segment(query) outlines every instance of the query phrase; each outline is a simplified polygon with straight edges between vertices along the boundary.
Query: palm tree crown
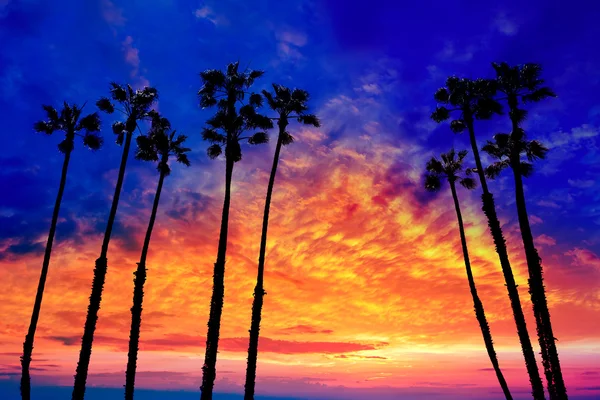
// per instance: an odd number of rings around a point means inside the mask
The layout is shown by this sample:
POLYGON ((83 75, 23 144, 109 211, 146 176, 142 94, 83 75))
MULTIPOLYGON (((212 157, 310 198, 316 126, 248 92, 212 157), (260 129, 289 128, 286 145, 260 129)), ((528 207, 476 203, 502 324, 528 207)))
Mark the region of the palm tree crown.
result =
MULTIPOLYGON (((433 157, 427 162, 426 167, 427 173, 425 177, 425 188, 429 191, 438 191, 441 187, 442 179, 446 179, 450 182, 453 183, 457 181, 464 187, 470 190, 476 188, 476 181, 470 177, 460 177, 458 174, 463 170, 463 162, 468 153, 465 149, 457 153, 452 148, 449 152, 441 154, 441 161, 434 157, 433 157)), ((470 170, 466 170, 467 175, 470 175, 470 170)))
POLYGON ((217 105, 218 109, 214 116, 207 121, 208 127, 203 128, 202 137, 211 143, 207 151, 208 156, 213 159, 218 157, 223 151, 225 145, 225 156, 233 162, 241 161, 242 156, 240 141, 246 139, 248 143, 254 145, 268 142, 268 134, 264 131, 273 127, 272 121, 265 116, 257 113, 257 109, 262 106, 263 100, 260 94, 247 92, 257 78, 263 75, 265 71, 257 70, 251 70, 239 71, 239 62, 229 64, 225 72, 213 69, 204 71, 200 75, 203 85, 198 92, 201 107, 205 108, 217 105), (243 131, 259 129, 259 131, 248 137, 242 137, 243 131), (239 109, 235 106, 239 101, 242 105, 239 109), (247 96, 248 102, 243 104, 247 96))
POLYGON ((126 133, 132 134, 137 127, 137 121, 145 119, 153 116, 155 112, 151 108, 154 103, 158 98, 158 93, 156 89, 151 87, 146 87, 134 91, 130 84, 122 85, 112 82, 110 85, 110 91, 112 100, 120 104, 123 108, 116 108, 114 104, 109 98, 105 97, 100 98, 96 103, 97 107, 108 114, 112 114, 115 110, 125 115, 127 119, 125 123, 118 121, 112 124, 113 133, 117 135, 116 144, 122 145, 126 133))
POLYGON ((97 150, 103 145, 103 139, 99 134, 101 123, 99 116, 96 112, 92 113, 80 118, 84 106, 70 105, 65 100, 60 114, 56 109, 49 105, 44 105, 43 108, 46 112, 47 116, 47 120, 43 121, 39 121, 34 124, 35 131, 49 135, 57 131, 61 131, 65 133, 65 139, 59 143, 58 148, 61 153, 65 154, 73 150, 74 146, 74 136, 82 136, 84 146, 92 150, 97 150), (83 134, 79 133, 83 131, 83 134))
POLYGON ((192 150, 182 145, 188 137, 184 135, 176 135, 176 130, 171 130, 171 125, 168 119, 155 114, 152 119, 152 125, 147 135, 141 135, 136 138, 137 146, 135 158, 144 161, 158 161, 157 169, 167 177, 171 171, 168 161, 170 156, 174 156, 179 163, 189 166, 191 165, 186 153, 192 150))
MULTIPOLYGON (((291 90, 281 85, 273 84, 273 94, 265 90, 261 91, 266 99, 268 104, 271 109, 277 112, 280 125, 284 124, 287 125, 289 119, 295 119, 304 124, 316 127, 320 127, 320 121, 314 114, 306 114, 309 108, 308 105, 309 95, 307 91, 295 88, 291 90)), ((293 142, 294 138, 287 132, 283 132, 282 141, 282 145, 287 145, 293 142)))
POLYGON ((485 175, 491 179, 495 179, 502 171, 513 163, 520 163, 519 171, 522 176, 529 177, 533 171, 533 161, 541 159, 545 159, 548 149, 540 142, 536 140, 527 141, 523 131, 519 135, 515 136, 508 134, 501 133, 494 136, 492 141, 488 141, 482 148, 482 150, 492 156, 496 161, 485 168, 485 175), (526 160, 521 159, 524 156, 526 160))

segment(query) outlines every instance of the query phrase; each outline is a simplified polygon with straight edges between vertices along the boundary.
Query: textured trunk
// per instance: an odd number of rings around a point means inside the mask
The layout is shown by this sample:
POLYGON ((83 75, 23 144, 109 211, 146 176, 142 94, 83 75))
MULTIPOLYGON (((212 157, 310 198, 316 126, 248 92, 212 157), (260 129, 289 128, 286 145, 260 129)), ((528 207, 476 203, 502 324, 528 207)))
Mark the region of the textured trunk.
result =
POLYGON ((519 297, 518 291, 508 256, 505 239, 504 239, 500 223, 497 216, 493 196, 489 191, 480 158, 475 136, 472 119, 468 116, 466 120, 473 152, 476 163, 477 171, 483 191, 482 198, 483 205, 482 209, 487 218, 490 231, 494 241, 496 251, 499 257, 502 271, 506 284, 509 297, 526 366, 532 390, 532 395, 535 400, 545 400, 543 385, 535 359, 535 354, 532 347, 519 297))
POLYGON ((257 282, 254 291, 254 298, 252 307, 252 311, 250 335, 246 376, 244 400, 253 400, 254 398, 259 335, 263 300, 265 293, 263 285, 266 247, 270 206, 271 200, 282 144, 282 137, 287 124, 280 122, 279 127, 279 134, 277 143, 268 186, 264 211, 259 258, 257 278, 257 282))
POLYGON ((224 300, 224 280, 226 256, 228 225, 231 191, 231 184, 234 162, 230 156, 226 156, 226 169, 225 192, 221 224, 217 259, 214 265, 213 282, 213 289, 211 301, 206 344, 205 360, 202 369, 203 373, 201 391, 201 400, 212 400, 213 389, 216 376, 216 366, 221 317, 224 300))
POLYGON ((132 130, 127 130, 117 182, 102 246, 101 254, 95 263, 94 276, 92 284, 92 289, 86 319, 79 358, 77 366, 72 395, 72 400, 83 400, 85 393, 87 376, 92 349, 92 344, 102 297, 102 293, 107 270, 107 251, 117 210, 120 195, 123 183, 126 165, 132 137, 132 130))
MULTIPOLYGON (((543 271, 540 258, 535 247, 527 213, 520 164, 520 158, 519 149, 514 149, 517 153, 511 155, 511 164, 515 182, 516 202, 519 224, 525 252, 529 275, 529 290, 536 322, 536 327, 542 358, 542 364, 544 368, 550 400, 564 400, 568 398, 562 374, 548 307, 543 280, 543 271)), ((518 104, 518 97, 514 94, 510 94, 508 101, 510 110, 509 114, 512 126, 511 136, 518 141, 522 140, 523 131, 520 129, 517 116, 518 104)))
POLYGON ((527 213, 520 167, 520 163, 513 163, 513 172, 515 181, 516 197, 516 203, 521 234, 524 246, 529 273, 529 290, 533 307, 545 376, 547 381, 549 395, 551 400, 568 400, 566 389, 562 375, 558 354, 553 333, 543 280, 543 272, 540 258, 535 247, 527 213))
POLYGON ((486 348, 489 357, 505 397, 508 400, 512 400, 512 397, 504 377, 501 371, 494 347, 492 337, 486 317, 483 305, 478 295, 471 268, 463 222, 458 198, 454 181, 450 181, 450 184, 456 212, 458 221, 462 248, 469 285, 470 290, 473 300, 476 317, 480 327, 486 348))
POLYGON ((69 162, 72 151, 68 151, 65 155, 63 163, 60 184, 55 203, 49 232, 39 281, 32 314, 28 331, 23 346, 23 354, 21 358, 22 371, 21 384, 20 388, 22 400, 30 400, 30 374, 29 369, 31 361, 35 334, 39 317, 41 306, 49 265, 53 243, 63 194, 66 183, 69 162))
POLYGON ((161 171, 150 218, 141 254, 140 261, 134 274, 134 284, 133 305, 131 309, 132 319, 130 331, 130 335, 127 367, 126 371, 125 400, 133 400, 134 396, 135 377, 137 364, 137 359, 139 347, 139 342, 141 323, 143 297, 144 295, 143 289, 146 278, 146 258, 155 221, 165 174, 161 171))

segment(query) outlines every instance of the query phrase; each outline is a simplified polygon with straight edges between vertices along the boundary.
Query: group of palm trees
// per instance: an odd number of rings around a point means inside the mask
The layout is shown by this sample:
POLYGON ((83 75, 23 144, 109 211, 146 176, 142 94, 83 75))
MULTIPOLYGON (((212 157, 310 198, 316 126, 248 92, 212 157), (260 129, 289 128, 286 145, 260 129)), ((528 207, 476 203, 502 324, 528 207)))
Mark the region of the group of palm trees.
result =
MULTIPOLYGON (((532 174, 532 161, 545 157, 547 150, 539 141, 529 140, 521 126, 527 115, 522 105, 555 96, 543 83, 540 66, 536 64, 512 66, 494 63, 495 79, 471 79, 450 77, 434 97, 439 104, 431 117, 437 122, 448 120, 453 112, 459 116, 450 122, 450 129, 456 133, 468 130, 476 167, 467 169, 462 177, 463 165, 468 152, 451 150, 441 155, 441 160, 434 157, 426 164, 425 189, 439 190, 442 178, 449 182, 456 212, 469 286, 487 351, 506 399, 513 399, 498 362, 483 305, 478 295, 470 263, 456 183, 473 190, 477 182, 470 176, 475 172, 482 188, 483 211, 487 218, 506 283, 534 399, 544 400, 544 389, 527 329, 502 230, 497 215, 493 196, 486 180, 496 178, 506 166, 512 169, 515 181, 518 218, 529 272, 529 287, 548 392, 551 400, 567 399, 548 309, 543 281, 541 261, 534 244, 525 203, 522 178, 532 174), (502 101, 507 101, 511 130, 509 134, 497 134, 481 148, 496 161, 484 169, 474 131, 474 120, 488 119, 503 113, 502 101)), ((202 130, 202 138, 210 142, 207 153, 210 158, 225 157, 225 193, 216 261, 214 265, 212 292, 200 400, 211 400, 214 386, 224 292, 224 282, 233 168, 242 158, 242 144, 258 145, 269 142, 268 130, 277 125, 277 141, 266 196, 256 282, 253 301, 244 399, 254 400, 259 334, 264 294, 264 270, 270 205, 281 149, 294 141, 287 129, 292 120, 319 128, 320 120, 308 111, 309 94, 305 91, 273 84, 273 91, 251 92, 252 86, 265 72, 240 68, 237 62, 229 64, 225 70, 210 69, 199 74, 203 85, 198 93, 201 108, 216 107, 216 111, 202 130), (259 112, 265 101, 276 116, 271 118, 259 112)), ((135 90, 130 86, 111 83, 109 96, 96 101, 97 108, 108 114, 119 113, 123 119, 112 124, 117 144, 123 146, 117 181, 99 258, 95 262, 93 281, 72 395, 73 400, 84 398, 94 335, 108 266, 107 254, 133 136, 137 131, 135 158, 156 163, 159 176, 151 213, 139 261, 135 270, 131 327, 125 383, 125 400, 133 400, 146 271, 146 259, 164 180, 170 173, 171 158, 189 167, 184 135, 177 135, 169 121, 153 109, 158 98, 157 90, 151 87, 135 90)), ((82 137, 84 146, 97 151, 104 142, 99 134, 101 122, 97 111, 82 117, 83 106, 65 104, 60 112, 49 106, 43 106, 48 118, 33 125, 35 130, 49 135, 61 130, 66 138, 57 146, 64 157, 62 172, 29 329, 23 346, 21 388, 22 400, 30 400, 30 374, 29 369, 54 237, 70 159, 76 136, 82 137)))
MULTIPOLYGON (((305 91, 273 84, 273 93, 263 90, 262 94, 251 92, 252 86, 265 72, 260 70, 240 69, 238 62, 229 64, 225 70, 208 70, 199 74, 203 85, 198 92, 200 106, 204 108, 216 106, 216 112, 207 122, 201 136, 212 144, 207 149, 208 156, 213 159, 225 153, 225 193, 217 256, 214 266, 212 295, 201 390, 201 400, 212 399, 215 378, 220 326, 224 297, 224 281, 232 176, 234 164, 242 159, 242 142, 257 145, 269 142, 268 130, 277 122, 278 136, 267 192, 262 231, 257 280, 254 292, 245 392, 245 399, 253 399, 254 395, 259 334, 263 300, 265 294, 263 282, 269 211, 276 173, 282 146, 290 145, 295 140, 287 129, 292 120, 319 128, 320 120, 308 111, 309 94, 305 91), (276 117, 269 117, 258 112, 265 101, 276 117)), ((125 399, 133 400, 146 271, 146 260, 164 181, 171 171, 170 159, 189 167, 188 148, 184 146, 186 135, 177 135, 170 122, 154 109, 158 94, 157 90, 151 87, 135 90, 130 85, 110 84, 110 97, 104 97, 95 102, 98 109, 108 114, 119 113, 123 119, 112 124, 117 144, 123 146, 117 181, 99 258, 95 261, 94 276, 71 400, 84 400, 85 391, 93 341, 108 265, 107 254, 133 136, 137 131, 135 157, 140 160, 156 162, 159 176, 151 213, 139 261, 134 274, 133 305, 131 309, 131 326, 125 382, 125 399), (150 125, 146 133, 141 132, 145 125, 150 125)), ((57 146, 64 157, 61 179, 53 214, 34 306, 21 357, 22 373, 20 389, 23 400, 29 400, 31 396, 30 371, 34 340, 50 261, 50 257, 70 160, 76 136, 82 137, 84 146, 93 150, 100 149, 104 141, 100 135, 101 120, 97 112, 81 117, 84 106, 70 105, 66 101, 60 112, 51 106, 43 106, 48 118, 33 125, 36 131, 50 135, 61 130, 66 138, 57 146)))
POLYGON ((568 398, 562 374, 550 318, 545 291, 541 261, 534 243, 524 197, 523 177, 528 177, 533 171, 532 161, 545 158, 548 149, 537 140, 529 140, 522 126, 528 112, 523 108, 525 104, 538 102, 556 95, 546 86, 541 78, 541 65, 531 63, 512 67, 506 63, 492 63, 497 77, 490 79, 468 79, 451 76, 446 81, 446 86, 438 90, 433 97, 439 104, 430 117, 438 123, 450 119, 451 113, 457 113, 458 117, 450 122, 450 129, 455 133, 468 131, 476 168, 467 168, 462 177, 463 163, 468 153, 465 149, 457 152, 453 149, 441 155, 441 159, 431 158, 426 165, 425 188, 432 191, 440 190, 442 178, 449 182, 457 217, 466 270, 475 310, 488 354, 506 399, 513 399, 501 371, 482 303, 478 295, 471 268, 462 217, 456 187, 457 182, 467 189, 475 189, 476 181, 470 176, 475 172, 482 188, 482 209, 486 217, 503 273, 532 390, 533 399, 545 400, 543 383, 539 372, 520 301, 501 226, 497 216, 493 195, 489 190, 487 179, 494 179, 506 168, 511 167, 514 177, 517 214, 525 253, 529 276, 528 283, 548 393, 551 400, 562 400, 568 398), (493 164, 483 167, 475 134, 475 120, 484 120, 503 113, 503 101, 508 105, 510 133, 498 133, 480 149, 494 160, 493 164))

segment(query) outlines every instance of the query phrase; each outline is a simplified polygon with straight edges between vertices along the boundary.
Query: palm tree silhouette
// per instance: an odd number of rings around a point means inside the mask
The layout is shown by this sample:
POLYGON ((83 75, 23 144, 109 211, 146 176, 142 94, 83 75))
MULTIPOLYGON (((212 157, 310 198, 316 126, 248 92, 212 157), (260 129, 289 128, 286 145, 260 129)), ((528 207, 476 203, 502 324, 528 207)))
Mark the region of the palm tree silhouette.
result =
POLYGON ((507 400, 513 400, 504 377, 501 371, 494 347, 491 332, 485 315, 485 311, 482 303, 478 295, 474 279, 471 268, 463 222, 456 186, 457 181, 465 188, 471 190, 475 188, 476 184, 475 180, 469 177, 460 177, 458 174, 463 170, 463 161, 468 153, 466 150, 456 153, 453 148, 447 153, 441 154, 441 161, 434 157, 431 158, 426 165, 427 172, 425 182, 425 188, 430 191, 436 191, 440 190, 443 178, 449 182, 457 217, 464 259, 470 290, 473 300, 476 317, 479 323, 487 352, 503 392, 507 400))
POLYGON ((80 117, 85 105, 81 107, 64 102, 63 107, 60 113, 54 108, 48 105, 42 106, 47 115, 47 121, 39 121, 34 124, 34 131, 50 135, 57 131, 65 132, 65 139, 59 143, 58 148, 64 156, 61 178, 53 212, 37 291, 29 327, 23 346, 23 354, 21 358, 22 373, 20 387, 21 395, 23 400, 30 400, 30 373, 29 368, 31 361, 35 334, 39 317, 55 233, 63 194, 65 188, 71 153, 74 148, 75 135, 82 137, 84 146, 92 150, 97 150, 103 145, 103 139, 96 133, 100 131, 101 120, 96 112, 80 117))
POLYGON ((170 155, 175 157, 177 162, 189 167, 190 163, 186 154, 190 149, 182 146, 187 137, 183 135, 176 136, 176 131, 171 129, 171 123, 157 114, 153 118, 151 128, 147 135, 141 135, 136 138, 137 148, 135 155, 136 159, 147 161, 158 162, 157 168, 159 172, 159 178, 149 222, 141 254, 140 261, 137 265, 137 269, 134 273, 134 284, 133 305, 131 309, 132 315, 126 376, 125 395, 125 400, 133 400, 141 321, 143 298, 144 294, 143 290, 146 277, 146 260, 152 232, 155 221, 164 179, 171 171, 169 164, 170 155))
POLYGON ((273 128, 273 123, 269 118, 257 113, 257 109, 262 106, 263 99, 260 94, 247 92, 256 80, 265 73, 259 70, 251 70, 239 71, 239 61, 228 65, 226 71, 212 69, 199 73, 203 84, 198 93, 200 104, 202 108, 217 106, 216 114, 209 119, 202 133, 203 139, 211 143, 207 150, 208 156, 214 159, 223 153, 223 145, 225 156, 225 193, 218 247, 217 259, 214 265, 213 284, 204 364, 201 391, 201 400, 211 400, 216 376, 216 365, 221 317, 224 297, 224 279, 232 176, 234 164, 242 159, 241 142, 245 140, 254 145, 268 142, 268 135, 264 130, 273 128), (250 136, 242 137, 245 131, 260 130, 250 136), (248 97, 248 103, 244 104, 245 97, 248 97), (238 102, 242 104, 238 109, 238 102))
POLYGON ((254 297, 252 311, 250 335, 244 400, 254 400, 257 356, 258 352, 258 344, 263 300, 265 293, 263 283, 268 224, 271 199, 280 155, 281 147, 293 143, 293 138, 286 130, 291 118, 305 124, 320 127, 320 122, 316 116, 307 113, 309 94, 305 90, 295 89, 291 90, 281 85, 273 84, 274 95, 263 89, 263 94, 270 108, 278 114, 277 121, 279 132, 271 171, 267 191, 264 212, 258 266, 257 282, 254 291, 254 297))
POLYGON ((490 231, 494 241, 497 254, 498 254, 508 293, 527 370, 532 388, 533 398, 537 400, 545 399, 543 385, 536 362, 521 304, 517 287, 508 256, 506 244, 496 212, 493 196, 489 190, 479 154, 474 128, 474 119, 489 119, 495 114, 500 114, 502 109, 499 103, 492 98, 497 93, 494 80, 481 79, 473 80, 451 76, 446 81, 446 87, 441 88, 435 93, 434 99, 443 106, 438 106, 431 116, 433 120, 439 123, 450 118, 450 112, 458 111, 459 115, 457 119, 451 121, 450 126, 453 132, 458 133, 468 129, 472 149, 476 164, 476 169, 482 189, 482 209, 487 218, 490 231))
POLYGON ((537 102, 550 97, 557 97, 549 87, 542 86, 544 82, 540 77, 542 69, 540 65, 531 63, 512 67, 505 63, 492 63, 497 76, 496 80, 498 91, 504 94, 508 103, 512 131, 510 135, 496 135, 495 143, 491 142, 483 149, 499 160, 487 170, 494 176, 507 166, 512 168, 515 183, 517 212, 529 273, 529 292, 531 297, 544 370, 549 394, 551 400, 568 398, 562 374, 545 293, 541 260, 535 247, 527 213, 522 178, 530 175, 532 171, 532 160, 545 157, 547 149, 536 141, 527 141, 521 125, 527 115, 526 110, 520 108, 520 103, 537 102), (522 154, 526 156, 529 162, 521 161, 522 154))
POLYGON ((115 122, 112 127, 114 132, 117 136, 116 143, 120 145, 124 144, 118 176, 107 225, 102 245, 100 257, 95 261, 94 275, 82 342, 74 383, 72 395, 72 400, 83 400, 85 393, 86 383, 92 348, 92 343, 101 302, 102 293, 107 270, 107 253, 117 209, 125 172, 132 136, 140 120, 147 119, 153 113, 150 109, 157 98, 157 90, 148 86, 140 90, 133 90, 130 85, 124 86, 111 82, 110 94, 112 99, 121 105, 121 109, 116 108, 109 98, 103 97, 95 103, 99 109, 110 114, 117 110, 126 117, 125 123, 121 122, 115 122))

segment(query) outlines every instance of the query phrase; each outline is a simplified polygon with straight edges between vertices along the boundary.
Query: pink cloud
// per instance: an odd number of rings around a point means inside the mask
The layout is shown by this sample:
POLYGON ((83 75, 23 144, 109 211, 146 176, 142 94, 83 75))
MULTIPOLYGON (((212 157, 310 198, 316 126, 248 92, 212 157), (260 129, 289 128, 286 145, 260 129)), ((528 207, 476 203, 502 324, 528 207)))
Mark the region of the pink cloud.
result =
POLYGON ((600 271, 600 257, 591 251, 586 249, 579 248, 575 248, 569 251, 564 254, 573 258, 573 265, 579 266, 592 267, 600 271))
POLYGON ((536 239, 536 243, 540 244, 538 245, 548 246, 552 246, 556 244, 556 240, 548 235, 542 234, 543 235, 539 235, 536 239))
POLYGON ((107 23, 114 26, 124 26, 126 19, 123 17, 121 9, 115 6, 113 2, 109 0, 102 0, 101 5, 102 16, 107 23))

